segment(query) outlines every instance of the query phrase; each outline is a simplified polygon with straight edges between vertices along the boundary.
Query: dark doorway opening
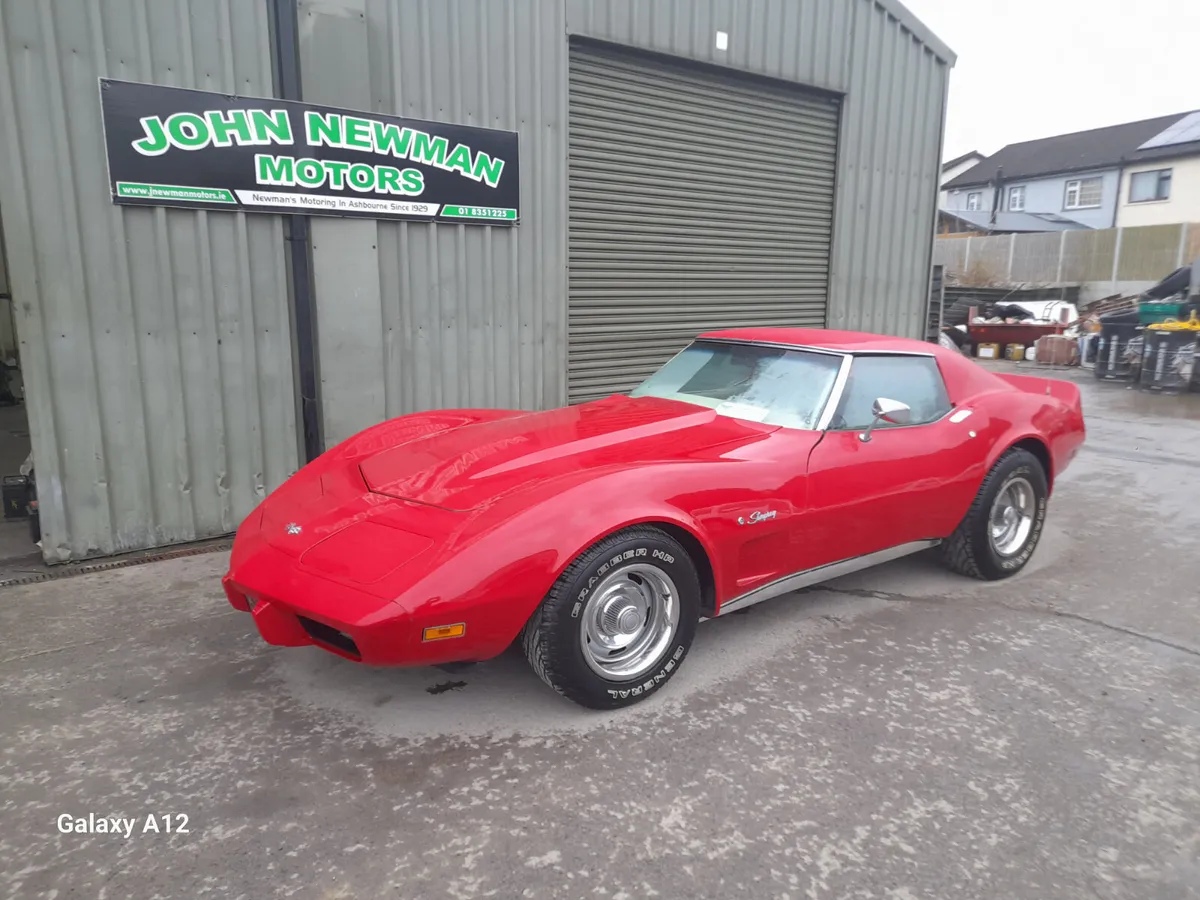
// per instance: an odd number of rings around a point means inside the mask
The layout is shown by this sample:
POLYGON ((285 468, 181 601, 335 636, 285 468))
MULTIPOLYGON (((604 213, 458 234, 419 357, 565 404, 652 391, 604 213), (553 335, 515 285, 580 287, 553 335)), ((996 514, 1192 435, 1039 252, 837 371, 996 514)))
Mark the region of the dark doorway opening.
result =
POLYGON ((3 516, 0 520, 0 581, 43 568, 40 549, 36 544, 36 525, 31 532, 30 503, 32 499, 31 446, 29 422, 25 403, 17 325, 17 311, 15 307, 2 228, 0 228, 0 481, 3 491, 3 516))

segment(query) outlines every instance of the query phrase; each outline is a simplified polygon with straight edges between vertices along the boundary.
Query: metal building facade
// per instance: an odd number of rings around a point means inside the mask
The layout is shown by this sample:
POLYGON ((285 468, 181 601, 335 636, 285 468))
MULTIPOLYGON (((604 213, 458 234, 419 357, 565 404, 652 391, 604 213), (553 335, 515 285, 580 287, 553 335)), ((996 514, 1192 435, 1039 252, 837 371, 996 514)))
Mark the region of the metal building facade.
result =
POLYGON ((826 322, 836 174, 839 107, 837 98, 772 80, 729 77, 726 72, 679 64, 675 59, 576 41, 570 48, 569 126, 568 399, 572 404, 630 390, 699 333, 721 328, 772 325, 823 327, 826 322))
POLYGON ((327 445, 388 416, 437 407, 546 408, 564 403, 566 324, 566 28, 563 3, 538 0, 475 3, 406 0, 299 0, 301 73, 305 100, 519 132, 522 175, 522 222, 515 228, 313 219, 313 255, 325 440, 327 445))
MULTIPOLYGON (((840 94, 827 325, 918 336, 925 314, 942 124, 952 54, 894 0, 441 0, 296 0, 303 99, 337 106, 517 131, 521 149, 521 222, 513 228, 311 218, 311 264, 325 445, 389 416, 428 408, 462 406, 545 408, 567 402, 570 45, 585 38, 840 94), (716 31, 728 34, 727 50, 716 49, 716 31)), ((275 215, 116 208, 108 199, 95 78, 103 76, 257 96, 276 96, 269 0, 52 0, 0 0, 0 196, 41 495, 45 554, 51 561, 165 544, 231 531, 257 500, 300 464, 290 307, 294 301, 283 222, 275 215)))
POLYGON ((112 0, 0 1, 0 201, 38 483, 44 558, 54 562, 228 534, 266 493, 296 469, 298 462, 284 243, 280 217, 182 210, 117 208, 109 198, 96 78, 101 75, 211 90, 269 95, 273 92, 268 18, 265 4, 240 0, 112 0))
POLYGON ((428 119, 515 130, 521 135, 523 222, 513 230, 446 225, 312 221, 324 418, 327 443, 387 416, 441 406, 549 407, 567 402, 568 335, 567 331, 570 44, 578 38, 606 42, 842 95, 826 326, 919 336, 924 326, 943 119, 952 53, 896 2, 876 0, 512 0, 479 4, 416 0, 300 0, 304 99, 428 119), (716 31, 728 33, 728 50, 716 49, 716 31))
POLYGON ((929 234, 934 226, 939 157, 952 52, 899 3, 892 0, 717 0, 707 3, 673 0, 621 3, 608 0, 566 0, 568 33, 770 77, 843 95, 829 305, 827 326, 919 336, 931 263, 929 234), (718 30, 728 33, 728 50, 718 50, 713 37, 718 30))

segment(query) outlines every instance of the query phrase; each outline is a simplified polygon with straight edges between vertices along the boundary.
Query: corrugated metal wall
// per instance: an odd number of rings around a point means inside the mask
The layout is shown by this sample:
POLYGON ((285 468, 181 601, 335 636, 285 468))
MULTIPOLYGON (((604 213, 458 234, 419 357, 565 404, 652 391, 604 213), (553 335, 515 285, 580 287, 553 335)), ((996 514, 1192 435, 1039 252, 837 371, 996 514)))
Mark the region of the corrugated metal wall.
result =
POLYGON ((930 274, 942 136, 950 65, 921 42, 878 2, 855 0, 849 53, 848 94, 844 112, 829 326, 917 337, 921 332, 926 292, 930 274))
POLYGON ((99 76, 253 95, 273 94, 266 3, 243 0, 54 0, 0 0, 0 205, 12 280, 41 506, 44 556, 52 561, 168 544, 227 533, 298 464, 283 236, 278 216, 113 207, 109 199, 97 80, 99 76))
POLYGON ((826 319, 839 112, 836 98, 774 82, 683 66, 649 55, 583 43, 570 50, 569 292, 568 399, 574 403, 629 390, 700 333, 717 328, 763 325, 823 326, 826 319))
POLYGON ((943 119, 953 54, 898 4, 883 0, 650 0, 566 0, 568 33, 731 67, 846 94, 843 106, 828 327, 873 330, 917 338, 922 333, 931 263, 943 119), (720 29, 728 34, 728 50, 717 50, 714 35, 720 29))
POLYGON ((314 258, 326 444, 386 417, 423 409, 460 406, 546 408, 565 401, 566 291, 566 42, 562 2, 440 3, 411 0, 302 0, 300 17, 304 99, 426 119, 519 131, 521 144, 521 221, 517 228, 313 219, 314 258))
POLYGON ((9 286, 6 259, 6 254, 2 227, 0 227, 0 295, 7 295, 9 292, 9 286))
POLYGON ((2 222, 0 222, 0 358, 6 361, 17 354, 17 342, 15 330, 15 322, 13 306, 9 294, 9 290, 2 222))
POLYGON ((567 163, 568 41, 571 36, 587 37, 716 64, 848 94, 843 111, 828 324, 917 336, 922 332, 929 276, 942 119, 950 54, 912 21, 922 40, 877 0, 640 0, 513 0, 503 3, 424 2, 420 0, 300 0, 305 99, 402 115, 516 130, 521 137, 522 221, 518 227, 314 221, 314 274, 319 307, 321 373, 327 443, 390 415, 443 406, 549 407, 567 402, 567 163), (728 51, 715 50, 716 30, 729 33, 728 51))
MULTIPOLYGON (((572 35, 616 42, 844 93, 828 325, 919 335, 924 315, 947 69, 953 57, 893 0, 511 0, 506 3, 409 0, 301 0, 301 51, 308 99, 430 119, 518 130, 522 140, 522 222, 515 228, 315 220, 313 246, 327 443, 389 415, 442 406, 550 407, 566 402, 568 43, 572 35), (717 29, 729 33, 728 51, 714 49, 717 29)), ((98 75, 254 95, 272 95, 266 0, 0 0, 0 203, 17 306, 48 559, 62 559, 180 541, 230 531, 258 498, 296 466, 295 418, 282 227, 278 217, 160 209, 116 209, 107 194, 96 80, 98 75)))

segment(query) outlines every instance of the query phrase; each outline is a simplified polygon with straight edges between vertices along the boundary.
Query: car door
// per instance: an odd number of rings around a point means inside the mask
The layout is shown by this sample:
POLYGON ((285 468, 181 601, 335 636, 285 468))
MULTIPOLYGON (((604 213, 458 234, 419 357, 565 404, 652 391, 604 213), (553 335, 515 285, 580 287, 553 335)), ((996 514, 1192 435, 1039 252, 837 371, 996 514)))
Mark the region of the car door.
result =
POLYGON ((857 355, 852 362, 847 383, 827 432, 810 454, 808 470, 809 514, 803 524, 806 538, 814 543, 824 563, 854 558, 912 542, 945 537, 954 529, 969 506, 982 475, 985 453, 984 441, 977 439, 982 412, 952 408, 936 358, 917 354, 857 355), (902 402, 911 408, 909 425, 874 424, 873 405, 880 397, 902 402))
POLYGON ((813 448, 822 437, 820 432, 788 429, 784 426, 748 452, 750 465, 744 468, 737 488, 730 491, 732 502, 715 509, 706 522, 708 530, 724 549, 728 560, 727 571, 734 574, 734 584, 730 585, 731 595, 739 595, 816 565, 811 544, 799 537, 803 531, 796 526, 808 513, 806 465, 813 448))

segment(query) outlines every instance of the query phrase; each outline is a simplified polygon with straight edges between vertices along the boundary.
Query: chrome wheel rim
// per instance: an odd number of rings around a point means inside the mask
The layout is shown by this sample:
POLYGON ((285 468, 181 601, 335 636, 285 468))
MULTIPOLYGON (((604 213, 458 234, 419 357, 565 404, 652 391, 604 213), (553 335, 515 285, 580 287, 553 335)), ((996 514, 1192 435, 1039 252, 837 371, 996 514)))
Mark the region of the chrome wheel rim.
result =
POLYGON ((645 564, 634 564, 619 569, 605 576, 592 591, 581 614, 581 636, 584 658, 590 668, 604 679, 611 681, 630 681, 647 674, 661 658, 674 636, 679 622, 679 598, 675 584, 667 574, 657 567, 645 564))
POLYGON ((993 548, 1000 556, 1009 557, 1015 555, 1023 549, 1032 531, 1036 502, 1033 486, 1026 478, 1017 476, 1007 482, 994 501, 989 521, 989 533, 993 548))

